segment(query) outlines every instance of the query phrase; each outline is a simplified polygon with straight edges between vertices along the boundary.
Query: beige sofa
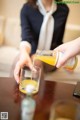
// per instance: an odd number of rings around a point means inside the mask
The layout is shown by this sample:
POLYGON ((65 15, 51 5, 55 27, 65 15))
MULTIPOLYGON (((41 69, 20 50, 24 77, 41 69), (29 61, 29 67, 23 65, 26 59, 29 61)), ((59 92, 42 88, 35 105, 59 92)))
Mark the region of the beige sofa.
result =
POLYGON ((19 51, 19 48, 20 38, 21 40, 20 35, 20 23, 18 19, 10 18, 6 19, 2 16, 0 16, 0 76, 9 76, 11 68, 16 56, 17 55, 19 51))

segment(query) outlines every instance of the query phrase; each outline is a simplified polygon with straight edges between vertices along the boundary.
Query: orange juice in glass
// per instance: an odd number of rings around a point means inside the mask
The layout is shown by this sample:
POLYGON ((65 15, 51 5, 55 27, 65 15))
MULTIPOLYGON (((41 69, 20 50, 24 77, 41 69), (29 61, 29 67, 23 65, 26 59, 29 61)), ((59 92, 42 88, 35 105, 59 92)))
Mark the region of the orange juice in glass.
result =
POLYGON ((32 93, 32 94, 36 94, 39 90, 40 79, 41 75, 41 68, 37 66, 33 66, 34 68, 35 69, 31 70, 25 68, 21 70, 21 79, 20 77, 21 81, 20 79, 19 89, 21 92, 26 94, 26 87, 28 86, 32 86, 34 89, 32 93))

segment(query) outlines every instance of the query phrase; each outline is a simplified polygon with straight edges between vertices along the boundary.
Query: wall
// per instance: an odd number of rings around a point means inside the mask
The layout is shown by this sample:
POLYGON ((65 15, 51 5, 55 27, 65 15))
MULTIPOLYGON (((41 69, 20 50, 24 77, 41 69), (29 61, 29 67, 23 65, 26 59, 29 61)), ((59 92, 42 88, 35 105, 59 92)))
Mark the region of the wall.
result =
POLYGON ((0 15, 4 15, 6 18, 9 17, 19 17, 20 10, 22 6, 25 1, 26 0, 0 0, 0 15))
POLYGON ((70 10, 67 22, 66 29, 64 36, 64 42, 66 42, 74 39, 80 36, 80 4, 68 4, 70 10))
MULTIPOLYGON (((66 42, 74 39, 78 37, 79 35, 80 37, 80 4, 68 4, 68 5, 70 9, 69 17, 68 17, 66 29, 64 36, 64 42, 66 42)), ((14 17, 19 18, 20 10, 23 4, 26 0, 0 0, 0 15, 4 15, 7 19, 7 17, 14 17)))

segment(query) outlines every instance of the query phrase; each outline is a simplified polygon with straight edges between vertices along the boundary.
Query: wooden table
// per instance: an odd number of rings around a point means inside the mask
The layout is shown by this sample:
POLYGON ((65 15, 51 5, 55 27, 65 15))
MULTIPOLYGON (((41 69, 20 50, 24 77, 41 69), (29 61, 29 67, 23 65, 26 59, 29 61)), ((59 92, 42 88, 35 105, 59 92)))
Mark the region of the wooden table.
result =
MULTIPOLYGON (((58 100, 65 99, 72 100, 77 102, 80 103, 80 99, 73 96, 73 91, 75 87, 75 85, 63 83, 47 81, 42 80, 41 82, 40 89, 38 93, 38 94, 35 95, 34 98, 36 100, 36 104, 37 104, 35 113, 34 120, 49 120, 50 110, 52 103, 53 103, 58 100)), ((20 120, 20 110, 21 100, 23 99, 24 95, 19 92, 18 87, 18 86, 13 78, 0 78, 0 112, 8 112, 9 119, 7 120, 20 120)))

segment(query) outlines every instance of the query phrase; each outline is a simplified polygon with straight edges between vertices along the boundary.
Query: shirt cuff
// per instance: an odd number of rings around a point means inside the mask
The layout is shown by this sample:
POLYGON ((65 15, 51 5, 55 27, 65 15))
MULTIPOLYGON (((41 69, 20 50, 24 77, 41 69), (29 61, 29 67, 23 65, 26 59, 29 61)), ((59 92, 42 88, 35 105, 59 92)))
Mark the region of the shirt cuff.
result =
POLYGON ((24 47, 28 47, 29 49, 29 53, 31 53, 31 44, 29 42, 25 41, 21 41, 20 46, 20 48, 24 47))

